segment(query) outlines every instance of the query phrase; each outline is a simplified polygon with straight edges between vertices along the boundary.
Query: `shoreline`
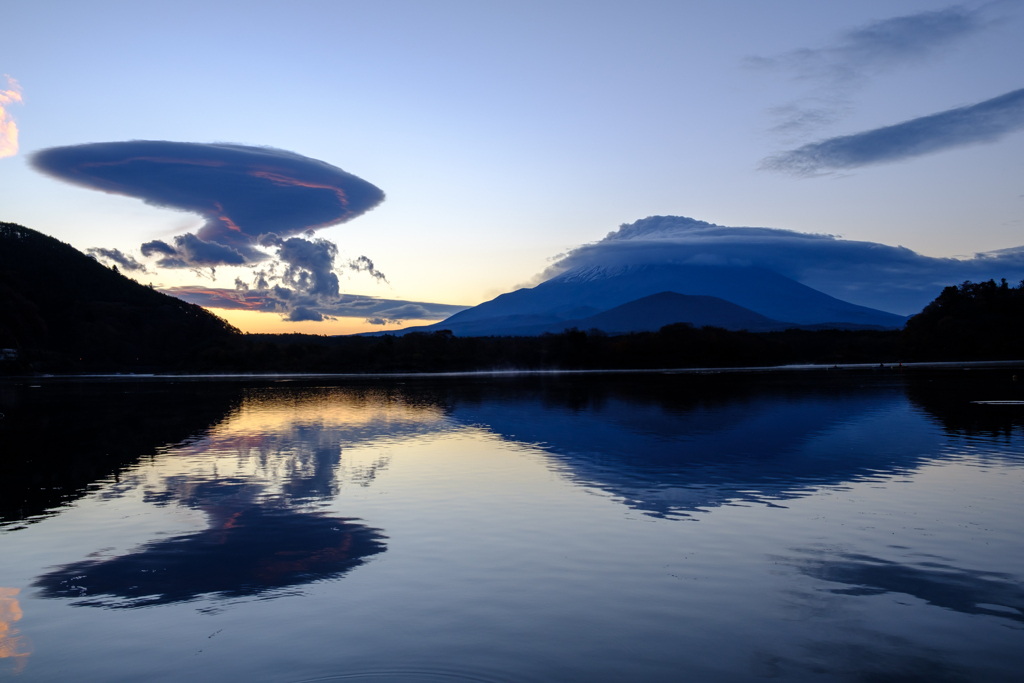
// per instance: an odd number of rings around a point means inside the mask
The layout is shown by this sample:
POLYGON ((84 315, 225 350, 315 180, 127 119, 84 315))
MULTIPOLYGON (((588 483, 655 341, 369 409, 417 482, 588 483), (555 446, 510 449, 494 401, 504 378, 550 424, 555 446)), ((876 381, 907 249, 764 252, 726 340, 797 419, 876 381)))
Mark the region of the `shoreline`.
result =
POLYGON ((942 361, 877 364, 864 363, 827 365, 813 364, 799 364, 775 366, 626 369, 530 370, 494 370, 443 372, 367 373, 275 373, 173 374, 141 373, 70 374, 66 375, 49 374, 0 376, 0 382, 52 381, 197 381, 300 380, 327 379, 366 380, 370 379, 493 378, 560 376, 637 375, 757 374, 853 371, 955 370, 1024 368, 1024 360, 1000 360, 996 361, 942 361))

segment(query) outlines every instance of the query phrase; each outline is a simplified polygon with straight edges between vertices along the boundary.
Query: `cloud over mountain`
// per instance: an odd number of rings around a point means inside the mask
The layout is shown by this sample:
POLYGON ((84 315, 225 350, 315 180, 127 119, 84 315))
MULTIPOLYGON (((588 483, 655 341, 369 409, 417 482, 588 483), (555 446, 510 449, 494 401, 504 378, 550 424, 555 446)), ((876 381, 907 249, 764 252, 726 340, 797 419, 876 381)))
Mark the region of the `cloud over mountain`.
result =
POLYGON ((844 301, 901 314, 911 314, 919 311, 945 287, 968 279, 976 281, 1004 277, 1014 283, 1024 278, 1024 247, 976 254, 970 258, 937 258, 925 256, 903 247, 843 239, 829 234, 810 234, 781 229, 721 226, 685 217, 652 216, 621 227, 601 240, 572 250, 543 273, 545 280, 570 270, 595 266, 614 268, 667 263, 687 265, 766 268, 844 301))
POLYGON ((257 263, 268 256, 258 248, 262 237, 273 233, 279 240, 349 220, 377 206, 384 198, 383 192, 372 184, 327 163, 280 149, 227 144, 210 144, 161 141, 134 141, 87 144, 46 149, 31 155, 32 166, 45 174, 83 187, 142 199, 148 204, 200 214, 206 221, 196 234, 175 237, 174 245, 161 241, 144 244, 144 253, 161 255, 160 267, 190 268, 257 263))

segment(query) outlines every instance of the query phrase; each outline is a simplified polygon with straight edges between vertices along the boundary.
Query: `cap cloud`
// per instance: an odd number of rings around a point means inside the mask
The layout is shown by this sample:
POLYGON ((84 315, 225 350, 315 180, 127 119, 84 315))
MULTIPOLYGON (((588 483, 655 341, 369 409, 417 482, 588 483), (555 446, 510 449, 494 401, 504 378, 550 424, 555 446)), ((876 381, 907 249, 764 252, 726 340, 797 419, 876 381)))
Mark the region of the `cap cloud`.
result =
POLYGON ((939 258, 924 256, 904 247, 844 239, 831 234, 811 234, 781 229, 746 227, 728 227, 679 216, 652 216, 621 227, 601 240, 575 249, 545 271, 541 278, 547 279, 573 269, 594 267, 623 268, 654 264, 707 265, 766 268, 845 301, 905 315, 918 312, 947 286, 970 280, 976 281, 1003 278, 1016 282, 1024 278, 1024 246, 977 254, 969 258, 939 258))

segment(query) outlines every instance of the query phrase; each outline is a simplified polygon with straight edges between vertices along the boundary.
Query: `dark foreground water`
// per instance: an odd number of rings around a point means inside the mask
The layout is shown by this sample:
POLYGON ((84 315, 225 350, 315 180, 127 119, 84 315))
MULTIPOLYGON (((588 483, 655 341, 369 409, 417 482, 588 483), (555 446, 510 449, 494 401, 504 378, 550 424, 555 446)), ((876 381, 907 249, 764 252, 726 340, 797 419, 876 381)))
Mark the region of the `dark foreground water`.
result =
POLYGON ((975 400, 1024 399, 1009 370, 985 372, 666 376, 370 381, 5 381, 0 387, 0 676, 27 681, 643 681, 1021 681, 1024 659, 1024 406, 972 404, 975 400))

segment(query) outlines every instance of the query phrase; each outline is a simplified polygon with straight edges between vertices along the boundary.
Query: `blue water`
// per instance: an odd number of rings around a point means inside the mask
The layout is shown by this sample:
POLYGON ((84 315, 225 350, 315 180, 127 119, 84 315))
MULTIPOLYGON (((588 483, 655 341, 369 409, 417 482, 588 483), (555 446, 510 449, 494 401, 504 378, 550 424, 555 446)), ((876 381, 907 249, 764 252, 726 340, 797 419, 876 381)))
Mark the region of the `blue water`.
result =
POLYGON ((1019 389, 1006 371, 889 374, 488 378, 204 382, 12 380, 0 383, 0 493, 0 676, 25 681, 753 681, 1020 681, 1024 658, 1024 406, 979 406, 971 401, 1018 398, 1019 389))

